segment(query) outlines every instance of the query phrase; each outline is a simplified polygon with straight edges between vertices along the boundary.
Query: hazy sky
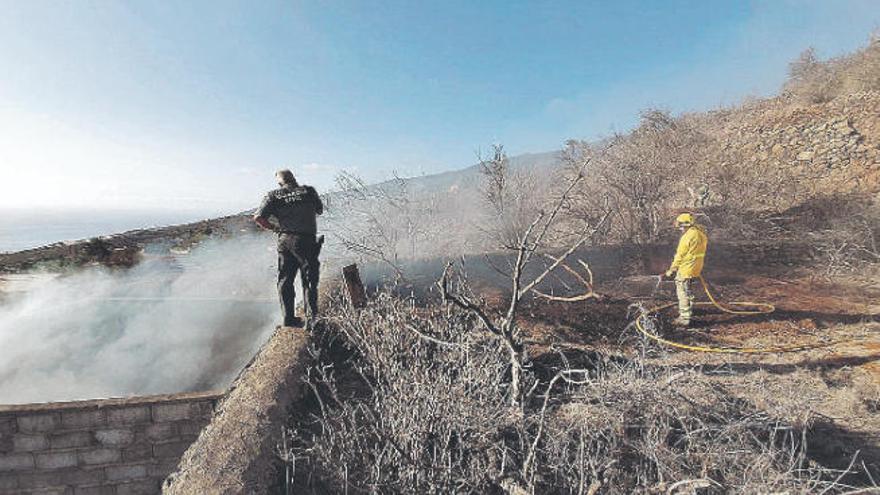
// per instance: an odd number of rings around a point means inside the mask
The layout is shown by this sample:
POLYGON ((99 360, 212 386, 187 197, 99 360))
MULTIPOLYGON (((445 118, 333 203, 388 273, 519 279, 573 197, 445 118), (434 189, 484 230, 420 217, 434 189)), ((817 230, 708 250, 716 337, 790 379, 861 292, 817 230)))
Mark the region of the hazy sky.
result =
POLYGON ((631 126, 641 108, 655 106, 675 111, 707 109, 740 101, 744 96, 773 94, 784 80, 788 62, 809 45, 827 58, 862 46, 880 25, 880 1, 676 1, 612 2, 415 1, 311 2, 287 1, 85 1, 0 0, 0 208, 169 208, 231 213, 257 204, 262 193, 273 185, 272 171, 286 165, 304 180, 326 190, 337 170, 352 169, 374 181, 394 171, 413 176, 472 164, 476 149, 501 141, 511 153, 557 149, 567 138, 592 138, 631 126))

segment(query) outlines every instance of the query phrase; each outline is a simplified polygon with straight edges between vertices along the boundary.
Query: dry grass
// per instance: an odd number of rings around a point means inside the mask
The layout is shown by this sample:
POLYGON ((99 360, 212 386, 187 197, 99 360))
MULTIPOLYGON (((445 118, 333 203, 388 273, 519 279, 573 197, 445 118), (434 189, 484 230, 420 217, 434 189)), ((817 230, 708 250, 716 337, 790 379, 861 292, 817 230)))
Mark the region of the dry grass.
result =
MULTIPOLYGON (((520 408, 509 403, 509 361, 498 339, 483 331, 474 316, 451 308, 417 308, 405 301, 384 294, 359 314, 339 305, 333 309, 323 347, 316 350, 318 360, 308 377, 315 403, 310 418, 299 417, 292 426, 293 444, 286 453, 298 489, 320 493, 791 493, 846 493, 842 473, 820 467, 805 455, 812 418, 808 413, 785 421, 738 398, 694 368, 671 370, 642 366, 640 360, 600 359, 589 369, 571 370, 564 359, 553 365, 541 360, 545 369, 529 368, 524 379, 530 393, 520 408)), ((775 396, 773 412, 797 409, 795 395, 787 399, 775 396)))
POLYGON ((866 91, 880 90, 880 38, 875 35, 866 47, 852 54, 824 61, 819 60, 814 50, 811 48, 803 52, 789 67, 789 80, 785 87, 785 91, 794 98, 806 103, 824 103, 839 96, 866 91))
POLYGON ((328 322, 352 357, 332 365, 325 350, 309 378, 319 408, 311 424, 299 424, 295 433, 302 446, 291 455, 306 460, 313 485, 335 493, 347 490, 384 493, 478 492, 491 485, 491 480, 498 476, 498 433, 517 421, 506 404, 506 355, 497 340, 474 332, 475 319, 460 312, 418 311, 404 301, 383 294, 366 309, 356 314, 339 305, 328 322))

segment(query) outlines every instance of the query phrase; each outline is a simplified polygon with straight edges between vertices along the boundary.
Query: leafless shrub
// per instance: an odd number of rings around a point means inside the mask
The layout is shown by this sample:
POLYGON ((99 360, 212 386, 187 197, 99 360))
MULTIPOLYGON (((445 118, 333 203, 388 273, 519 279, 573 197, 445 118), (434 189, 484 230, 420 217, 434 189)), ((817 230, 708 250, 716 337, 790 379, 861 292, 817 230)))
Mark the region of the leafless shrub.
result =
POLYGON ((663 227, 668 225, 667 214, 670 209, 697 201, 705 203, 711 193, 705 180, 706 159, 704 155, 708 138, 684 119, 673 118, 667 113, 655 110, 644 111, 640 125, 629 134, 614 136, 597 148, 593 144, 580 141, 569 141, 563 153, 563 159, 571 173, 577 174, 580 166, 585 160, 593 160, 586 172, 587 176, 573 196, 569 210, 572 215, 588 220, 601 214, 600 200, 608 197, 613 214, 608 227, 611 240, 644 244, 656 241, 663 227))
POLYGON ((824 61, 819 60, 813 47, 806 50, 789 66, 789 79, 785 86, 785 92, 807 103, 821 103, 829 101, 836 97, 865 91, 880 90, 880 39, 875 35, 864 48, 853 54, 824 61))
POLYGON ((297 431, 305 446, 290 458, 308 458, 313 464, 314 473, 333 494, 345 491, 379 493, 482 493, 497 485, 511 454, 506 437, 516 438, 517 419, 505 399, 508 386, 505 353, 497 340, 474 330, 478 323, 466 312, 440 309, 418 310, 401 300, 382 294, 366 309, 355 314, 341 307, 329 320, 353 350, 353 374, 339 375, 338 371, 318 366, 308 380, 321 405, 312 428, 297 431), (350 382, 338 379, 346 375, 350 382))
POLYGON ((786 86, 789 91, 808 103, 821 103, 832 99, 839 91, 839 82, 829 64, 822 63, 818 58, 814 48, 810 47, 799 55, 797 59, 789 64, 789 80, 786 86))
POLYGON ((486 242, 484 247, 492 250, 500 248, 507 250, 516 249, 520 234, 526 230, 538 211, 545 207, 545 203, 552 199, 548 187, 548 180, 539 180, 532 171, 512 169, 502 145, 493 145, 492 156, 488 158, 479 157, 479 165, 482 181, 480 191, 485 209, 480 227, 486 242))
POLYGON ((493 314, 483 301, 471 295, 466 282, 457 284, 457 289, 449 284, 453 263, 448 263, 438 284, 442 300, 477 316, 485 329, 502 341, 508 353, 511 377, 511 405, 521 406, 524 396, 522 377, 527 360, 520 328, 517 323, 519 307, 524 297, 536 290, 547 277, 565 264, 568 258, 582 246, 596 236, 611 213, 608 209, 596 224, 582 221, 564 222, 563 211, 571 199, 576 187, 583 181, 585 168, 590 164, 590 158, 582 162, 580 172, 562 181, 555 193, 536 202, 538 208, 523 209, 524 197, 532 197, 509 193, 506 158, 501 147, 497 145, 492 161, 481 166, 487 182, 485 189, 486 199, 496 213, 495 224, 496 239, 502 249, 513 251, 507 267, 510 283, 509 300, 503 313, 493 314), (537 254, 547 255, 553 238, 566 239, 564 250, 559 256, 550 256, 553 261, 535 275, 527 277, 525 273, 537 254), (505 213, 515 209, 515 221, 511 222, 505 213))
POLYGON ((361 259, 383 263, 402 276, 401 260, 449 252, 452 239, 444 234, 449 231, 452 224, 442 192, 427 194, 410 191, 408 180, 397 177, 388 182, 369 186, 359 177, 350 173, 342 173, 337 178, 338 191, 328 209, 327 219, 336 237, 340 239, 344 248, 361 259))
POLYGON ((696 370, 653 369, 634 362, 601 361, 589 369, 560 369, 551 380, 540 382, 528 375, 529 398, 520 408, 507 401, 510 389, 506 351, 498 341, 485 333, 474 313, 451 307, 417 308, 407 301, 382 294, 360 313, 337 305, 327 320, 330 330, 352 351, 349 360, 332 362, 323 351, 308 378, 316 403, 312 417, 297 419, 285 454, 299 484, 297 489, 323 493, 753 493, 839 493, 847 489, 840 474, 821 469, 804 457, 805 435, 811 423, 784 424, 733 397, 696 370))
POLYGON ((566 382, 553 401, 556 405, 547 416, 547 432, 540 451, 544 464, 542 486, 562 488, 557 493, 587 493, 591 487, 604 493, 693 493, 700 487, 699 493, 769 493, 789 490, 793 493, 805 493, 830 484, 821 482, 827 473, 809 463, 804 454, 804 424, 794 429, 731 397, 722 389, 690 370, 674 373, 652 370, 640 366, 607 364, 581 383, 566 382))
POLYGON ((710 160, 712 167, 705 173, 705 181, 714 193, 714 200, 710 206, 722 206, 741 215, 749 215, 759 211, 780 211, 800 202, 810 195, 809 188, 818 177, 811 175, 819 172, 806 170, 796 170, 792 167, 777 167, 747 166, 754 154, 748 149, 737 146, 727 146, 724 142, 712 142, 713 156, 710 160))
POLYGON ((863 209, 855 211, 838 210, 825 228, 810 231, 808 235, 814 250, 817 254, 826 277, 860 270, 870 265, 880 265, 880 207, 865 205, 863 209))

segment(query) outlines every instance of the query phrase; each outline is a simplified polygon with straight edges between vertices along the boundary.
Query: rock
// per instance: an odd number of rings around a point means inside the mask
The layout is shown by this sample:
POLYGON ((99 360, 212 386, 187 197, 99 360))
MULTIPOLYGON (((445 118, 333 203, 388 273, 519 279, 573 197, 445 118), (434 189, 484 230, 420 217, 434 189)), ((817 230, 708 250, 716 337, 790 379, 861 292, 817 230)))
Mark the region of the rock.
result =
POLYGON ((773 156, 781 156, 784 152, 784 147, 781 143, 778 143, 774 144, 770 151, 773 156))
POLYGON ((845 135, 850 135, 855 133, 855 129, 852 128, 847 120, 843 120, 834 124, 834 129, 838 132, 845 135))
POLYGON ((803 151, 797 154, 797 160, 802 161, 808 161, 812 160, 815 154, 811 151, 803 151))

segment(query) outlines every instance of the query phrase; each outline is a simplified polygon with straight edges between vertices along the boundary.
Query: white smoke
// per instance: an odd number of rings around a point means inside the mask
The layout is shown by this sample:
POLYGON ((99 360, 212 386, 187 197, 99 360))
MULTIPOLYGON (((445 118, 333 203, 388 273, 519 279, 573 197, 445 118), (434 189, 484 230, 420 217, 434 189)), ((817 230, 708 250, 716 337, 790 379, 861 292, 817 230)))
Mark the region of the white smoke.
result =
POLYGON ((276 255, 273 238, 263 235, 220 241, 207 241, 187 255, 177 257, 153 256, 130 270, 111 270, 97 266, 46 281, 29 291, 0 301, 0 404, 111 397, 225 388, 280 321, 275 286, 276 255))

